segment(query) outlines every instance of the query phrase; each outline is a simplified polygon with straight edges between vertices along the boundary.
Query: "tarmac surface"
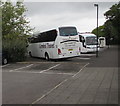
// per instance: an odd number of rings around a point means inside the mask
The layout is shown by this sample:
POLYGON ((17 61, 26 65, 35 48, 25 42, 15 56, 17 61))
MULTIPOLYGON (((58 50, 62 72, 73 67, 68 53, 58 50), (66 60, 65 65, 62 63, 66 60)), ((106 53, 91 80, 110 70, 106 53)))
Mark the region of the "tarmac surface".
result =
POLYGON ((93 58, 93 59, 90 64, 88 64, 79 72, 75 75, 70 78, 70 79, 63 82, 60 87, 57 88, 52 92, 48 94, 47 94, 42 98, 40 98, 34 102, 32 103, 43 104, 118 104, 118 52, 116 47, 111 47, 111 48, 100 53, 98 58, 93 58))
POLYGON ((20 63, 12 64, 2 67, 3 75, 3 104, 113 104, 118 104, 118 51, 118 47, 116 46, 112 46, 108 49, 106 49, 100 52, 99 51, 99 56, 96 58, 95 54, 83 55, 82 56, 71 59, 54 62, 55 61, 46 62, 45 60, 34 58, 30 58, 25 62, 20 63))

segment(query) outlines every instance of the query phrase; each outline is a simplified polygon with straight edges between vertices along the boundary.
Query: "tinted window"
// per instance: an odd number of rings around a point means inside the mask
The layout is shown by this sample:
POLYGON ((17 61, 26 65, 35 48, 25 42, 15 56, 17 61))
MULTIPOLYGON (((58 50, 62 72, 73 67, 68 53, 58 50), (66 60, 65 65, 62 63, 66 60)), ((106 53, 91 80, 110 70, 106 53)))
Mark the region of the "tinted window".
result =
POLYGON ((45 32, 39 34, 37 37, 33 37, 28 39, 29 42, 32 43, 45 42, 55 41, 55 40, 57 36, 57 31, 56 30, 53 30, 45 32))
POLYGON ((104 40, 104 38, 100 38, 99 40, 104 40))
POLYGON ((84 42, 83 41, 85 42, 84 36, 83 38, 80 34, 79 36, 80 42, 84 42))
POLYGON ((28 38, 28 41, 31 43, 37 43, 38 42, 38 38, 36 37, 30 37, 32 38, 28 38))
POLYGON ((73 36, 77 35, 77 31, 75 27, 61 27, 60 29, 59 27, 60 35, 61 36, 73 36))
POLYGON ((44 42, 55 41, 55 40, 57 36, 57 31, 56 30, 52 30, 50 31, 44 32, 39 34, 38 36, 39 42, 44 42))
POLYGON ((96 45, 97 43, 97 38, 95 37, 86 37, 86 44, 89 45, 96 45))

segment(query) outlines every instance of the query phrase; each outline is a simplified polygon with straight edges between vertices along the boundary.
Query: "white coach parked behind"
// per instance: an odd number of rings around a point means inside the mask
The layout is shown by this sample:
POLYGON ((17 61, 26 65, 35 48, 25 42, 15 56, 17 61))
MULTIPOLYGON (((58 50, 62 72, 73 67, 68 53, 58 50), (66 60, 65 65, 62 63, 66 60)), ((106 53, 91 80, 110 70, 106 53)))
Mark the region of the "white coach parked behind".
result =
POLYGON ((101 48, 106 46, 106 41, 105 37, 99 37, 99 43, 101 48))
POLYGON ((84 32, 86 33, 79 33, 80 40, 81 44, 80 45, 81 49, 81 53, 95 52, 96 52, 97 48, 98 45, 98 51, 99 49, 99 44, 97 44, 98 42, 97 43, 97 39, 96 35, 89 32, 84 32))

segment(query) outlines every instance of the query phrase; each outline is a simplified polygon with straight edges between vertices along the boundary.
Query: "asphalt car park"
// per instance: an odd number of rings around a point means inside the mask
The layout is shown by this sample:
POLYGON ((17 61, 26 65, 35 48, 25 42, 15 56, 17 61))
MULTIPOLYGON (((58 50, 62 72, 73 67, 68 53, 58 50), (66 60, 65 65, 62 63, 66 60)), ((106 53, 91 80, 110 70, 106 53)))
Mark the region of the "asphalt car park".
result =
MULTIPOLYGON (((70 78, 70 77, 75 75, 76 73, 80 71, 82 67, 83 67, 88 63, 86 62, 81 63, 77 62, 73 62, 72 59, 57 61, 58 62, 50 61, 46 61, 42 59, 34 58, 32 58, 29 60, 34 59, 34 61, 33 62, 29 61, 25 62, 20 62, 13 64, 9 64, 3 67, 2 66, 3 76, 3 104, 12 104, 16 103, 21 104, 21 103, 26 104, 28 104, 35 100, 37 98, 43 95, 48 92, 56 86, 66 79, 70 78)), ((78 58, 77 56, 76 58, 78 58)))
POLYGON ((97 59, 95 54, 89 54, 87 55, 83 54, 82 56, 68 59, 67 60, 51 61, 47 61, 43 59, 37 58, 32 58, 28 57, 28 59, 24 62, 20 62, 12 64, 11 63, 4 66, 2 66, 2 91, 3 95, 2 96, 2 100, 3 104, 70 104, 106 104, 110 103, 113 104, 117 104, 118 102, 118 87, 117 82, 118 84, 118 79, 117 74, 118 76, 117 64, 116 66, 117 60, 116 49, 109 49, 111 50, 106 50, 105 52, 98 54, 100 55, 98 59, 97 59), (108 63, 104 64, 105 61, 106 61, 102 59, 104 58, 111 62, 110 67, 109 67, 108 63), (108 58, 112 56, 114 55, 114 59, 108 58), (100 62, 99 64, 98 66, 98 62, 100 62), (103 60, 104 62, 101 62, 103 60))

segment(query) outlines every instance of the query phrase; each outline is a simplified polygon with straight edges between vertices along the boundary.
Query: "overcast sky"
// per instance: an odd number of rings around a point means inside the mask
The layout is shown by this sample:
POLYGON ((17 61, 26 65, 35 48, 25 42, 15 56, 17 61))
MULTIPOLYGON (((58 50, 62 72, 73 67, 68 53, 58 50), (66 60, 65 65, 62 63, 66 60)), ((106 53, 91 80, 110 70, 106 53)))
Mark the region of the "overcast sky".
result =
MULTIPOLYGON (((26 13, 26 17, 29 19, 31 27, 35 27, 35 32, 38 31, 42 32, 49 29, 55 28, 61 26, 76 26, 79 33, 80 32, 91 32, 95 27, 96 29, 96 7, 94 7, 95 2, 24 2, 25 5, 28 10, 26 13)), ((105 20, 105 18, 104 13, 114 4, 118 2, 100 2, 98 3, 99 7, 99 26, 104 24, 105 20)))

